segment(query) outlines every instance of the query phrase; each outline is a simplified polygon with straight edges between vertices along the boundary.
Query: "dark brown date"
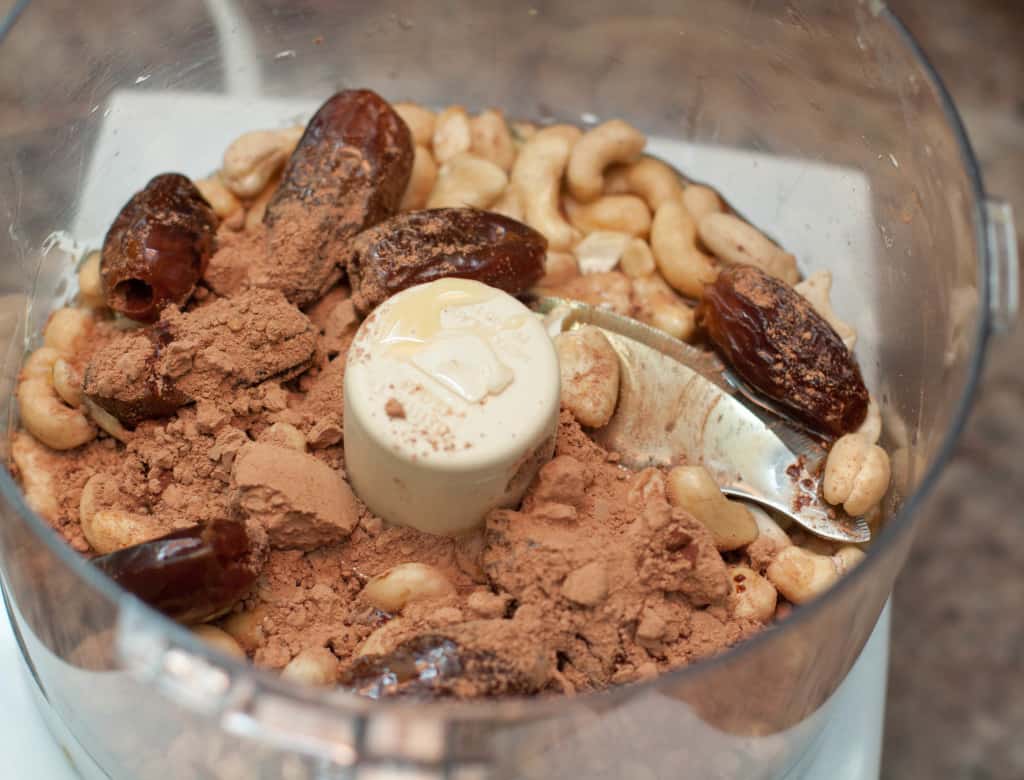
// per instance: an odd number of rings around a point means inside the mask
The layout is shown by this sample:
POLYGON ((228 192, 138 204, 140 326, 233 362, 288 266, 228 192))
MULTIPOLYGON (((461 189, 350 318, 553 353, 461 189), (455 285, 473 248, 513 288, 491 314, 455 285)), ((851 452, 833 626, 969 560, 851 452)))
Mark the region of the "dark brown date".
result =
POLYGON ((396 213, 412 171, 413 141, 408 127, 386 100, 370 90, 347 90, 330 97, 314 115, 287 164, 281 183, 265 210, 264 223, 270 231, 270 260, 277 265, 266 272, 270 285, 282 290, 290 301, 301 307, 319 298, 344 270, 338 262, 352 236, 396 213))
POLYGON ((245 595, 255 582, 262 567, 266 549, 255 546, 242 522, 224 520, 202 527, 198 526, 173 532, 162 537, 95 558, 92 563, 121 586, 151 606, 172 618, 186 624, 204 622, 225 613, 245 595))
POLYGON ((817 431, 835 437, 854 430, 865 420, 869 399, 858 365, 838 335, 804 298, 787 285, 752 266, 736 265, 722 270, 715 282, 705 286, 705 293, 697 311, 698 322, 705 328, 711 341, 740 377, 752 387, 783 407, 797 419, 817 431))
POLYGON ((217 216, 190 179, 180 174, 168 173, 156 176, 123 207, 108 231, 103 244, 100 269, 104 293, 109 308, 137 321, 153 323, 167 304, 184 304, 192 294, 216 247, 217 216))
POLYGON ((352 242, 346 261, 354 306, 360 314, 366 314, 389 297, 406 288, 446 277, 468 278, 494 286, 512 294, 520 294, 530 288, 543 274, 547 243, 543 235, 524 224, 499 214, 468 208, 446 208, 409 212, 400 214, 362 233, 352 242))

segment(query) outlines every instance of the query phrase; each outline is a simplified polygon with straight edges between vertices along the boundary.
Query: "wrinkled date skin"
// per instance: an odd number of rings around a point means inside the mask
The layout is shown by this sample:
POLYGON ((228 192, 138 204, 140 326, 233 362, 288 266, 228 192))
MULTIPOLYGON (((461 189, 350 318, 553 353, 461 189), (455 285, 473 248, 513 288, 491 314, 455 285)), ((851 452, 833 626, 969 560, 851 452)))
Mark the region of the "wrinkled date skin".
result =
POLYGON ((198 526, 173 532, 157 539, 94 558, 92 563, 128 591, 167 616, 186 624, 203 622, 224 614, 245 595, 257 579, 262 563, 242 523, 226 520, 203 527, 198 526))
POLYGON ((855 430, 865 420, 869 397, 858 366, 840 338, 807 301, 790 287, 754 267, 738 265, 724 269, 714 283, 705 286, 705 293, 697 311, 697 317, 714 345, 742 379, 755 389, 785 408, 796 418, 814 430, 830 436, 838 436, 855 430))
POLYGON ((543 275, 547 241, 539 232, 513 219, 494 213, 468 208, 445 208, 402 213, 362 233, 353 242, 346 260, 354 307, 363 316, 391 296, 409 287, 447 277, 473 279, 501 289, 513 295, 525 292, 543 275))
POLYGON ((304 252, 309 264, 302 277, 271 280, 296 305, 303 306, 318 298, 344 271, 339 262, 352 236, 396 213, 411 173, 414 148, 409 128, 386 100, 370 90, 350 90, 337 93, 325 102, 311 120, 285 168, 282 181, 265 210, 264 223, 269 230, 271 257, 285 244, 291 253, 304 252))
POLYGON ((104 295, 110 308, 136 321, 153 323, 167 304, 183 305, 189 298, 216 248, 217 218, 209 204, 190 180, 182 174, 168 173, 156 176, 123 207, 108 231, 103 244, 100 269, 104 295))

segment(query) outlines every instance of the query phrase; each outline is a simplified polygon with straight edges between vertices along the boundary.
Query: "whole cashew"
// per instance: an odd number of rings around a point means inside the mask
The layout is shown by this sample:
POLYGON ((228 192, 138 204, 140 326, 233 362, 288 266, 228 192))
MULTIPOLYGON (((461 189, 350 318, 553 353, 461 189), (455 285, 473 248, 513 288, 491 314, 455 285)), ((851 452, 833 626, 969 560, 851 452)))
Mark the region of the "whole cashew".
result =
POLYGON ((667 497, 672 505, 688 512, 711 532, 717 549, 721 551, 735 550, 755 540, 758 534, 758 527, 753 517, 743 504, 727 500, 710 474, 704 466, 677 466, 669 472, 666 482, 667 497))
POLYGON ((688 340, 692 338, 696 329, 694 311, 679 299, 659 274, 653 273, 649 275, 633 278, 634 301, 637 308, 636 317, 642 321, 680 340, 688 340))
POLYGON ((794 545, 780 551, 767 569, 767 578, 784 597, 794 604, 803 604, 825 592, 864 558, 864 553, 855 546, 842 547, 832 556, 819 555, 794 545))
POLYGON ((101 282, 100 267, 101 253, 95 250, 87 256, 79 269, 77 274, 79 290, 78 299, 82 306, 92 308, 101 308, 106 304, 101 282))
POLYGON ((888 488, 890 477, 890 462, 887 453, 880 447, 871 443, 866 437, 856 433, 841 436, 833 445, 827 458, 823 483, 823 493, 826 501, 834 505, 842 504, 845 511, 852 516, 861 516, 880 502, 888 488))
POLYGON ((649 157, 643 157, 637 162, 610 167, 605 175, 604 194, 633 194, 643 198, 653 213, 664 203, 670 200, 678 200, 683 197, 684 191, 679 174, 667 164, 657 159, 649 157))
POLYGON ((555 292, 559 295, 613 311, 624 316, 631 316, 633 312, 633 284, 630 278, 619 272, 612 271, 605 273, 596 273, 576 277, 561 285, 555 292))
POLYGON ((443 573, 434 566, 413 562, 400 564, 370 579, 364 587, 361 596, 373 606, 386 612, 400 612, 410 601, 441 598, 455 593, 454 587, 443 573))
POLYGON ((580 128, 573 125, 565 124, 557 124, 544 127, 535 131, 531 138, 545 138, 556 137, 564 140, 570 145, 570 153, 575 144, 582 138, 583 132, 580 128))
POLYGON ((799 278, 795 256, 778 247, 752 225, 731 214, 711 213, 701 219, 698 226, 698 232, 701 240, 715 256, 724 262, 732 264, 744 264, 753 265, 792 286, 799 278))
POLYGON ((697 247, 697 225, 681 201, 673 200, 662 204, 655 214, 651 227, 650 244, 659 270, 667 282, 681 294, 697 299, 702 298, 704 285, 715 280, 717 273, 711 258, 697 247))
POLYGON ((415 145, 424 147, 429 150, 432 144, 435 127, 435 116, 433 112, 418 104, 410 102, 393 103, 393 107, 409 128, 415 145))
POLYGON ((656 265, 653 254, 647 241, 641 238, 633 238, 628 244, 619 261, 620 270, 628 276, 634 279, 647 276, 656 273, 656 265))
POLYGON ((569 162, 566 177, 569 190, 573 197, 581 202, 588 202, 600 197, 604 187, 603 175, 605 168, 614 163, 625 163, 634 161, 641 153, 646 143, 646 137, 638 130, 622 120, 612 119, 584 133, 573 149, 569 162))
POLYGON ((50 347, 42 347, 30 355, 22 369, 21 379, 16 392, 22 423, 27 431, 38 440, 52 449, 67 450, 80 446, 95 438, 97 432, 82 411, 66 406, 57 394, 53 382, 54 365, 62 353, 50 347))
POLYGON ((470 150, 472 141, 471 129, 468 115, 462 106, 451 106, 437 115, 435 122, 432 143, 432 150, 436 161, 441 165, 456 155, 470 150))
POLYGON ((264 191, 270 181, 279 174, 301 137, 305 128, 300 126, 278 130, 251 131, 238 137, 225 151, 220 176, 226 186, 239 198, 252 198, 264 191))
POLYGON ((698 223, 708 214, 725 212, 725 205, 718 193, 713 189, 704 185, 696 184, 688 184, 682 192, 682 201, 693 218, 698 223))
POLYGON ((601 273, 613 270, 619 263, 621 258, 632 240, 629 234, 612 231, 595 231, 588 235, 576 245, 574 250, 578 263, 580 272, 585 274, 592 273, 601 273))
POLYGON ((511 170, 517 155, 517 149, 502 112, 495 109, 488 109, 470 120, 471 138, 471 152, 479 157, 494 163, 507 173, 511 170))
POLYGON ((285 666, 281 673, 281 678, 305 685, 314 686, 331 686, 336 683, 338 674, 338 660, 327 647, 311 647, 302 651, 285 666))
POLYGON ((241 202, 236 196, 224 183, 218 175, 214 174, 206 178, 194 182, 197 188, 213 209, 214 213, 227 225, 233 229, 240 229, 244 223, 244 208, 241 202))
POLYGON ((230 634, 219 628, 209 625, 196 625, 189 630, 206 644, 227 655, 235 658, 244 659, 246 655, 242 647, 230 634))
POLYGON ((611 231, 624 233, 639 237, 645 236, 649 233, 651 225, 651 213, 642 199, 633 195, 607 195, 587 203, 580 203, 569 197, 564 198, 565 209, 571 223, 585 234, 597 231, 611 231))
POLYGON ((830 271, 821 270, 812 274, 802 281, 794 285, 794 289, 807 300, 818 314, 829 324, 846 346, 848 350, 852 351, 856 342, 856 332, 853 328, 838 317, 832 307, 830 300, 830 292, 832 284, 832 276, 830 271))
POLYGON ((496 213, 501 214, 517 221, 523 221, 524 217, 524 212, 520 196, 516 188, 510 186, 505 191, 491 206, 489 210, 496 213))
POLYGON ((78 408, 82 403, 82 376, 64 357, 59 357, 54 362, 52 370, 52 383, 57 394, 69 407, 78 408))
POLYGON ((438 169, 430 151, 425 146, 416 145, 414 153, 414 158, 411 174, 400 205, 402 211, 421 209, 425 207, 437 180, 438 169))
POLYGON ((594 326, 585 325, 579 328, 559 334, 554 341, 560 368, 562 405, 569 410, 580 424, 594 428, 602 427, 608 423, 614 413, 618 398, 620 370, 619 358, 603 332, 594 326))
POLYGON ((60 511, 53 475, 46 466, 45 459, 49 453, 34 437, 20 431, 13 436, 11 443, 11 457, 16 467, 27 505, 46 520, 55 521, 59 515, 60 511))
POLYGON ((550 132, 554 127, 538 133, 523 146, 512 170, 511 183, 524 207, 526 223, 546 236, 551 251, 564 251, 570 249, 580 237, 578 231, 562 217, 559 208, 561 181, 570 153, 570 144, 565 138, 550 132))
POLYGON ((86 539, 97 553, 104 554, 147 541, 162 535, 163 531, 152 517, 103 506, 101 492, 117 492, 116 481, 113 477, 103 474, 96 474, 87 481, 82 492, 79 509, 81 528, 86 539))
POLYGON ((247 651, 253 651, 263 644, 265 637, 263 623, 269 612, 268 606, 261 605, 249 610, 232 613, 221 621, 221 627, 247 651))
POLYGON ((505 172, 496 164, 467 152, 455 155, 441 165, 435 185, 427 201, 427 208, 460 207, 485 208, 491 205, 505 189, 508 183, 508 178, 505 172))
POLYGON ((95 319, 89 310, 75 307, 65 307, 56 310, 52 313, 43 331, 43 337, 44 345, 57 350, 66 356, 74 355, 80 348, 84 340, 92 329, 95 319))
POLYGON ((126 429, 118 419, 88 398, 83 396, 82 400, 83 408, 96 425, 112 437, 123 443, 127 443, 131 437, 131 433, 126 429))
POLYGON ((729 567, 729 576, 731 588, 731 611, 736 618, 756 620, 761 623, 767 623, 774 617, 777 604, 777 592, 771 582, 749 567, 738 565, 729 567))
POLYGON ((544 276, 536 283, 536 288, 548 288, 557 287, 579 276, 580 270, 576 257, 570 253, 549 251, 546 256, 544 276))

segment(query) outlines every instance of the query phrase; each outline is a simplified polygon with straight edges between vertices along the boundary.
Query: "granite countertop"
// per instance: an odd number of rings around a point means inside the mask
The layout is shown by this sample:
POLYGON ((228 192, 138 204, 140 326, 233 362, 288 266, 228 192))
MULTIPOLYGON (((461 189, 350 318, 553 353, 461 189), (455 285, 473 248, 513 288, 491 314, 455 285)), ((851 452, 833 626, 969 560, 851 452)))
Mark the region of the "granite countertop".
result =
MULTIPOLYGON (((978 401, 956 453, 924 511, 926 518, 895 592, 890 676, 882 776, 896 780, 923 778, 1024 778, 1024 626, 1019 613, 1024 600, 1024 524, 1020 504, 1024 496, 1024 460, 1018 452, 1024 441, 1024 327, 994 342, 978 401)), ((1024 222, 1024 1, 1012 0, 889 0, 889 5, 905 21, 953 93, 982 166, 988 192, 1007 198, 1016 208, 1019 241, 1024 222)), ((33 27, 41 39, 18 42, 44 53, 32 73, 0 74, 0 134, 31 133, 66 120, 59 112, 25 111, 11 101, 8 86, 21 79, 44 78, 74 64, 49 55, 62 47, 80 57, 112 47, 103 20, 121 9, 113 0, 91 0, 79 26, 61 29, 56 21, 77 7, 73 0, 42 0, 55 27, 33 27), (48 46, 51 35, 63 35, 60 46, 48 46)), ((188 35, 184 27, 162 23, 149 25, 150 35, 188 35)), ((161 14, 185 13, 188 3, 164 4, 161 14)), ((134 45, 117 42, 138 54, 147 46, 145 34, 134 45)), ((0 0, 0 19, 13 2, 0 0)))

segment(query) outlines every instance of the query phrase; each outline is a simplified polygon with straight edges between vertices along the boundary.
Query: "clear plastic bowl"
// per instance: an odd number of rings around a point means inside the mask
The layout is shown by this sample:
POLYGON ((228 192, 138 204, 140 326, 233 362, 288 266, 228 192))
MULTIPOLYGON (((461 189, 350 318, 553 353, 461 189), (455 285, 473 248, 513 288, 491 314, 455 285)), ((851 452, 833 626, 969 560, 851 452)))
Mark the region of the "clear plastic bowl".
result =
MULTIPOLYGON (((336 692, 306 691, 214 652, 104 579, 32 515, 6 470, 0 476, 0 561, 4 591, 28 665, 51 711, 103 772, 114 778, 643 777, 774 777, 785 773, 814 742, 829 714, 827 702, 858 656, 890 592, 921 516, 916 511, 948 456, 970 404, 991 331, 1012 318, 1015 265, 1007 210, 985 200, 975 160, 947 94, 903 27, 880 2, 756 4, 745 2, 571 2, 319 3, 125 0, 116 16, 98 21, 86 3, 66 7, 57 36, 45 4, 29 4, 0 45, 0 73, 18 108, 18 121, 0 132, 0 180, 3 379, 0 396, 8 402, 22 358, 52 308, 72 296, 74 240, 95 247, 121 203, 151 175, 171 167, 199 177, 215 168, 224 145, 238 132, 293 120, 341 86, 360 86, 434 106, 501 107, 514 118, 584 122, 619 116, 648 132, 686 173, 712 181, 736 206, 797 254, 803 271, 833 270, 835 307, 860 331, 859 359, 885 417, 885 443, 893 455, 892 517, 862 565, 820 600, 799 609, 782 624, 719 656, 648 682, 581 697, 470 703, 376 703, 336 692), (82 55, 72 30, 104 41, 82 55)), ((8 403, 2 440, 17 413, 8 403)))

